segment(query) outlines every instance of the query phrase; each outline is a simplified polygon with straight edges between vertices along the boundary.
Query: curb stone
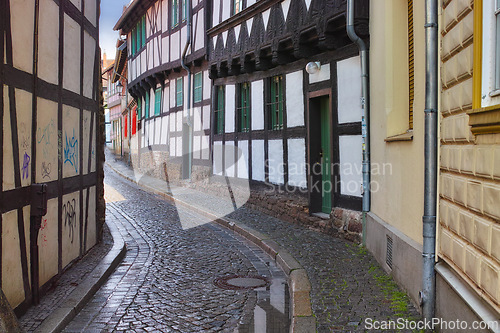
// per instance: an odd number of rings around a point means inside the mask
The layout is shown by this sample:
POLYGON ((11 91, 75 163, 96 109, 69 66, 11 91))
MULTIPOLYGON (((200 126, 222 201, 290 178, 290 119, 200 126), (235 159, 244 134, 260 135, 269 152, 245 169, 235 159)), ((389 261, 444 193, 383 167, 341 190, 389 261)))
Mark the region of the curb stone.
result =
POLYGON ((291 300, 291 321, 290 332, 297 333, 309 333, 316 332, 316 319, 312 311, 310 295, 311 285, 305 270, 293 256, 269 236, 249 227, 238 221, 227 217, 219 217, 207 211, 202 207, 187 203, 182 200, 175 198, 171 195, 147 185, 141 184, 134 179, 122 173, 108 162, 104 162, 119 175, 129 181, 133 182, 147 191, 160 196, 169 201, 195 211, 200 214, 213 220, 220 225, 234 231, 255 244, 271 256, 278 266, 284 271, 288 278, 291 300))
POLYGON ((106 222, 113 238, 113 247, 83 282, 79 284, 60 306, 48 316, 34 332, 41 333, 61 332, 66 326, 78 313, 85 305, 95 293, 103 284, 123 259, 126 253, 126 245, 117 228, 113 223, 106 222))

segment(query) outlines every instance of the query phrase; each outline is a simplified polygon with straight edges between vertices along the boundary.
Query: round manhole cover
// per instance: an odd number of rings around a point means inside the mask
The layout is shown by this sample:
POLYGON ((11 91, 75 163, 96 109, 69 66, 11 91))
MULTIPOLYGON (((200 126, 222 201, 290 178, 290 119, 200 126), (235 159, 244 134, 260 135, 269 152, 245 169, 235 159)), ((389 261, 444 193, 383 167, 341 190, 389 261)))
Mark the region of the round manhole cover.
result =
POLYGON ((214 280, 214 284, 220 288, 224 289, 233 290, 250 289, 262 287, 265 287, 269 285, 269 281, 265 276, 251 275, 244 276, 240 275, 231 275, 227 276, 219 277, 214 280))

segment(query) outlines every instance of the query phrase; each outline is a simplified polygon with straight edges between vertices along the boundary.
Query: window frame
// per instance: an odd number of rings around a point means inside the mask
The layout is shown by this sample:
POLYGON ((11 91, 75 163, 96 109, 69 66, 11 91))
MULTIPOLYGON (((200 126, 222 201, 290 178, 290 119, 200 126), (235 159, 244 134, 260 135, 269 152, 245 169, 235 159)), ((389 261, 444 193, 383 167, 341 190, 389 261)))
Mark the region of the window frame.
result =
POLYGON ((225 85, 216 86, 216 101, 214 113, 214 134, 223 134, 224 132, 225 120, 224 122, 225 116, 225 85))
POLYGON ((139 97, 137 101, 137 117, 139 120, 142 119, 143 114, 142 109, 142 97, 139 97))
POLYGON ((285 104, 283 88, 284 82, 284 75, 276 75, 268 79, 268 99, 267 103, 268 117, 269 122, 268 126, 268 130, 277 131, 282 130, 284 126, 284 106, 285 104))
POLYGON ((172 29, 177 27, 180 23, 179 16, 179 1, 182 1, 180 0, 172 0, 171 11, 172 14, 171 19, 171 27, 172 29))
POLYGON ((244 8, 244 1, 242 0, 232 0, 231 3, 231 16, 240 13, 244 8), (239 5, 238 11, 237 9, 237 5, 239 5))
POLYGON ((144 115, 145 119, 151 118, 150 117, 150 91, 146 91, 145 98, 145 102, 144 115))
POLYGON ((251 86, 250 82, 244 82, 238 84, 237 105, 237 114, 238 120, 237 124, 238 128, 238 132, 244 133, 250 131, 250 123, 251 101, 251 86))
POLYGON ((184 100, 183 90, 183 86, 184 82, 183 81, 183 76, 176 78, 175 84, 176 94, 176 107, 180 107, 184 105, 183 102, 184 104, 183 98, 184 100), (179 83, 180 81, 180 85, 179 83))
POLYGON ((203 99, 203 72, 199 72, 195 74, 194 73, 193 82, 193 103, 198 103, 202 101, 203 99), (197 85, 197 77, 199 80, 199 85, 197 85))
POLYGON ((500 90, 500 0, 496 0, 495 3, 495 10, 494 14, 495 26, 495 56, 494 60, 495 66, 495 70, 494 89, 496 90, 500 90))
POLYGON ((180 0, 180 9, 181 13, 180 18, 182 23, 186 22, 187 18, 187 1, 185 0, 180 0))

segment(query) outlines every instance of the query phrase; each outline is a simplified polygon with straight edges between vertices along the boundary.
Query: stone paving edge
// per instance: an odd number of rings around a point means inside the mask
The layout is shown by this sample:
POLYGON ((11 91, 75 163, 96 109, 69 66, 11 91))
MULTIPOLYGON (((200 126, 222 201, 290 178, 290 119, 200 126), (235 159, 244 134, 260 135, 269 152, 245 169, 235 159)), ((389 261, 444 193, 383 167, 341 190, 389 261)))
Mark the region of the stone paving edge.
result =
POLYGON ((78 313, 92 297, 103 284, 115 269, 122 261, 127 251, 125 243, 115 224, 106 222, 114 241, 112 248, 84 281, 77 286, 66 299, 63 304, 49 315, 34 332, 45 333, 50 333, 61 332, 66 326, 78 313))
POLYGON ((108 162, 105 163, 120 176, 136 184, 149 192, 156 194, 171 202, 175 203, 194 210, 198 213, 213 220, 217 223, 241 235, 258 246, 268 254, 285 273, 288 278, 291 300, 291 310, 292 316, 291 321, 290 332, 297 333, 307 333, 316 332, 316 319, 313 315, 310 296, 311 285, 305 270, 293 256, 269 236, 251 228, 240 222, 230 218, 224 217, 218 217, 199 206, 188 203, 176 198, 169 194, 139 182, 121 172, 108 162))

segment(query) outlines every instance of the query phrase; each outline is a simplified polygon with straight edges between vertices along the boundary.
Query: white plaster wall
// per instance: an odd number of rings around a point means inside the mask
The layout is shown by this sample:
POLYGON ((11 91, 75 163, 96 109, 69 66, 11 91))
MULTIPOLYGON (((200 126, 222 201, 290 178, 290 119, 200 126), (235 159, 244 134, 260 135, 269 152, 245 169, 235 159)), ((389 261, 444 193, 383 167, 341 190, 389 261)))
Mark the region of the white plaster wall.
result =
POLYGON ((154 143, 156 144, 160 144, 160 140, 162 133, 161 119, 160 117, 156 117, 154 121, 155 130, 154 135, 154 143))
POLYGON ((277 184, 284 184, 284 176, 283 153, 283 144, 282 140, 269 140, 268 145, 268 162, 269 182, 277 184))
POLYGON ((97 21, 96 16, 97 13, 96 8, 96 0, 85 0, 85 17, 95 26, 97 25, 97 21))
POLYGON ((162 0, 161 6, 162 24, 162 31, 164 32, 168 31, 168 25, 169 11, 168 0, 162 0))
POLYGON ((194 48, 196 51, 205 47, 204 43, 205 37, 205 23, 203 17, 204 19, 204 9, 200 9, 200 10, 196 16, 196 36, 194 48))
POLYGON ((181 137, 177 137, 176 140, 176 154, 177 156, 181 156, 183 155, 182 148, 182 139, 181 137))
POLYGON ((169 43, 169 39, 170 38, 166 37, 162 39, 162 63, 165 63, 169 62, 169 43))
POLYGON ((235 177, 236 175, 236 148, 233 141, 227 141, 225 142, 224 151, 225 151, 224 162, 226 175, 229 177, 235 177))
POLYGON ((222 150, 223 148, 221 140, 220 141, 214 142, 213 149, 213 173, 216 175, 222 175, 223 173, 223 152, 222 150))
POLYGON ((252 130, 260 130, 264 129, 264 84, 263 80, 258 80, 260 81, 255 81, 251 83, 251 108, 252 116, 251 120, 252 124, 252 130))
POLYGON ((83 79, 84 77, 83 84, 84 84, 83 88, 83 92, 85 97, 92 98, 93 87, 94 71, 95 54, 96 40, 93 38, 85 31, 84 34, 84 41, 85 45, 84 50, 84 72, 83 79))
MULTIPOLYGON (((58 153, 57 120, 58 104, 55 102, 40 98, 37 101, 38 107, 37 134, 36 147, 37 151, 36 166, 36 170, 42 170, 43 165, 48 173, 44 177, 41 172, 37 172, 36 179, 37 182, 44 182, 58 179, 57 178, 58 153)), ((89 165, 85 165, 86 168, 89 165)))
POLYGON ((309 82, 311 83, 315 83, 325 81, 330 79, 330 64, 321 64, 321 68, 320 69, 317 73, 313 74, 309 74, 309 82))
POLYGON ((206 160, 209 159, 210 155, 209 145, 210 139, 210 137, 208 136, 202 136, 201 139, 201 147, 202 151, 201 158, 206 160))
POLYGON ((81 64, 80 55, 80 26, 66 14, 64 16, 64 43, 63 82, 63 88, 67 89, 78 94, 80 93, 80 62, 81 64))
POLYGON ((169 118, 170 124, 170 132, 175 132, 176 128, 176 113, 171 113, 169 114, 170 120, 169 118))
POLYGON ((225 132, 227 133, 231 133, 235 131, 235 85, 226 85, 225 92, 225 132))
POLYGON ((176 105, 176 80, 174 79, 170 81, 170 101, 170 105, 173 107, 177 106, 176 105))
POLYGON ((204 106, 203 109, 203 129, 209 129, 210 127, 210 106, 204 106))
POLYGON ((247 0, 247 7, 248 7, 256 3, 257 0, 247 0))
POLYGON ((219 24, 220 23, 219 19, 220 7, 222 0, 216 0, 214 1, 213 2, 213 14, 212 18, 213 26, 215 26, 219 24))
POLYGON ((181 111, 179 111, 175 114, 177 115, 176 118, 177 120, 176 131, 182 131, 183 114, 181 111))
POLYGON ((211 81, 209 77, 209 72, 207 71, 203 71, 203 99, 209 99, 211 96, 211 81))
POLYGON ((362 138, 360 134, 355 136, 339 136, 340 158, 340 168, 341 190, 341 194, 361 197, 362 171, 362 138))
POLYGON ((288 139, 288 183, 291 185, 300 187, 305 188, 307 187, 306 168, 306 152, 305 139, 288 139))
POLYGON ((341 123, 357 122, 361 121, 362 114, 361 101, 361 75, 360 60, 359 56, 350 58, 337 62, 337 71, 338 117, 338 122, 341 123))
POLYGON ((230 16, 230 10, 231 2, 227 1, 222 1, 222 7, 223 5, 222 12, 222 21, 223 21, 227 20, 230 16))
POLYGON ((53 84, 58 84, 58 63, 59 25, 59 8, 53 0, 42 0, 40 3, 40 12, 45 14, 40 15, 39 28, 39 39, 44 42, 38 44, 39 50, 39 61, 38 74, 41 79, 53 84))
MULTIPOLYGON (((185 25, 182 29, 181 27, 180 36, 180 49, 179 58, 180 58, 182 52, 185 46, 187 39, 187 29, 185 25)), ((187 54, 190 54, 191 52, 191 48, 189 48, 187 52, 187 54)))
POLYGON ((169 115, 164 115, 166 116, 161 117, 161 144, 166 145, 168 141, 168 127, 169 115))
POLYGON ((193 158, 196 159, 200 159, 201 155, 201 151, 200 147, 201 145, 201 141, 200 136, 196 135, 193 138, 193 158))
POLYGON ((163 114, 169 111, 170 105, 170 99, 169 90, 169 86, 165 86, 163 90, 163 96, 162 94, 163 104, 161 109, 163 114))
POLYGON ((303 80, 303 71, 298 71, 286 75, 286 102, 287 122, 287 126, 289 127, 304 126, 304 103, 303 80))
POLYGON ((152 119, 148 122, 148 144, 151 145, 155 144, 155 121, 156 120, 152 119))
POLYGON ((264 158, 265 160, 264 147, 264 140, 253 140, 252 143, 252 179, 259 181, 265 181, 265 163, 264 158))
POLYGON ((195 107, 192 112, 193 116, 194 127, 194 131, 199 131, 202 129, 201 118, 201 108, 199 107, 195 107))
POLYGON ((176 148, 175 137, 171 137, 169 141, 169 150, 170 156, 176 157, 176 148))
POLYGON ((248 141, 244 140, 246 141, 239 141, 238 143, 237 158, 237 170, 238 168, 237 174, 238 178, 248 179, 248 141))
MULTIPOLYGON (((11 22, 11 26, 13 53, 13 61, 14 67, 18 68, 28 73, 32 73, 33 63, 33 35, 34 27, 33 29, 34 6, 33 1, 18 1, 10 1, 11 16, 10 14, 11 22)), ((79 43, 78 45, 78 51, 79 49, 79 43)))

